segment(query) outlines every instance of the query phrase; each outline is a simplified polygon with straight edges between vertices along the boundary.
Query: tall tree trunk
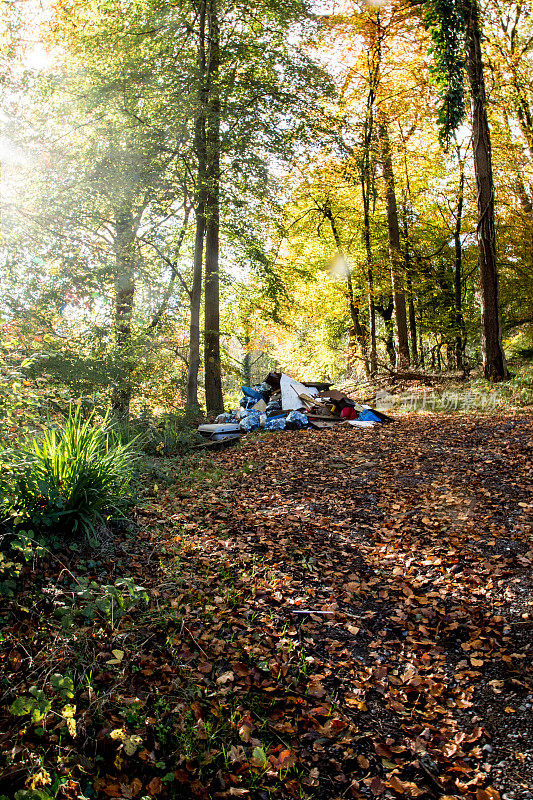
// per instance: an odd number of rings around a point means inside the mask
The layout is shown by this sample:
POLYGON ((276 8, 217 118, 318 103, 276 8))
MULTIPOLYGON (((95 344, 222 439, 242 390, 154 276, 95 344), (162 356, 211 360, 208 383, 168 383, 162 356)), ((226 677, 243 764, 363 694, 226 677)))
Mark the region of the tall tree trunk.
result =
POLYGON ((408 307, 409 323, 409 329, 411 341, 411 347, 413 366, 417 367, 419 363, 416 320, 414 297, 412 285, 412 278, 410 269, 408 266, 407 277, 408 307))
POLYGON ((454 274, 455 319, 456 327, 455 357, 458 369, 463 369, 464 363, 465 326, 462 311, 462 249, 461 234, 464 199, 464 182, 465 178, 464 167, 464 163, 458 150, 458 156, 460 168, 460 175, 458 201, 454 231, 454 247, 455 251, 454 274))
POLYGON ((199 409, 198 392, 198 376, 200 365, 200 310, 201 306, 204 242, 206 223, 205 215, 207 158, 206 145, 206 123, 207 85, 205 41, 206 13, 206 0, 199 0, 198 19, 199 28, 198 33, 198 108, 195 121, 194 145, 197 162, 197 181, 195 205, 196 226, 194 252, 193 276, 190 299, 190 320, 189 355, 186 405, 193 413, 199 409))
POLYGON ((412 285, 412 265, 409 236, 407 201, 406 199, 403 206, 403 227, 404 249, 404 259, 408 301, 408 307, 409 329, 411 344, 412 362, 414 367, 418 366, 418 358, 417 335, 414 297, 412 285))
POLYGON ((370 350, 369 354, 370 360, 370 374, 373 375, 377 373, 377 354, 375 309, 374 286, 373 263, 371 243, 370 222, 370 173, 369 164, 367 164, 367 155, 366 152, 364 156, 365 162, 361 171, 361 185, 363 204, 363 236, 365 248, 368 291, 370 350))
POLYGON ((506 363, 501 341, 498 276, 496 257, 494 210, 494 192, 490 135, 486 107, 486 96, 481 45, 481 31, 478 0, 462 0, 462 7, 466 28, 466 67, 469 80, 472 114, 474 166, 477 190, 477 214, 478 264, 481 293, 481 316, 484 374, 486 378, 495 381, 503 380, 507 375, 506 363))
POLYGON ((116 261, 114 323, 118 370, 118 377, 112 393, 112 407, 114 415, 119 419, 127 421, 128 417, 132 392, 131 383, 131 372, 133 367, 132 344, 132 320, 134 303, 135 281, 134 273, 136 228, 131 210, 122 210, 116 213, 115 222, 115 234, 114 245, 116 261))
POLYGON ((252 380, 252 371, 251 354, 249 350, 251 338, 250 335, 250 330, 247 324, 245 324, 244 341, 244 355, 242 361, 242 369, 244 382, 246 386, 251 386, 252 380))
POLYGON ((189 357, 187 383, 187 393, 186 404, 188 409, 193 412, 199 410, 198 391, 198 376, 200 365, 200 315, 202 288, 203 257, 205 226, 205 216, 204 205, 201 201, 196 208, 196 226, 193 271, 193 278, 190 299, 190 323, 189 346, 189 357))
POLYGON ((220 183, 220 111, 219 78, 220 55, 219 48, 219 26, 217 10, 217 0, 208 0, 207 20, 208 34, 208 58, 207 67, 209 79, 209 95, 207 119, 207 177, 206 218, 205 283, 205 322, 204 355, 206 405, 208 412, 223 412, 220 346, 220 286, 219 263, 219 235, 220 213, 219 205, 220 183))
POLYGON ((405 295, 403 280, 402 257, 400 243, 400 236, 390 140, 386 121, 382 118, 379 125, 379 135, 381 146, 383 176, 385 185, 391 276, 398 344, 397 355, 397 368, 401 370, 409 367, 410 362, 405 295))
POLYGON ((374 162, 372 147, 374 136, 374 108, 376 93, 379 85, 380 75, 381 49, 379 34, 380 30, 378 13, 378 28, 370 28, 369 47, 367 57, 369 87, 366 105, 366 111, 363 130, 363 153, 361 161, 360 178, 363 207, 363 239, 365 248, 368 295, 370 347, 369 355, 371 376, 377 373, 377 354, 373 259, 371 243, 370 214, 370 199, 373 180, 372 167, 374 162))
POLYGON ((370 348, 370 374, 374 376, 377 372, 377 351, 376 328, 375 303, 374 296, 374 283, 372 262, 369 265, 367 261, 368 298, 369 316, 370 348))

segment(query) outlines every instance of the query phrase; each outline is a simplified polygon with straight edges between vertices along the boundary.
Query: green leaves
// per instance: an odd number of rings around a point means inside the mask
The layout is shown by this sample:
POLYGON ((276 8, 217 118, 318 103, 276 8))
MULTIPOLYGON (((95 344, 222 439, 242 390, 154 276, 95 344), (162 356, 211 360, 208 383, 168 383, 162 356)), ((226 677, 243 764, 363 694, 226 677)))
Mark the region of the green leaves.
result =
POLYGON ((441 102, 438 119, 440 127, 439 139, 442 145, 447 149, 451 137, 465 116, 464 91, 465 43, 465 24, 458 0, 426 0, 424 8, 424 19, 425 25, 431 36, 433 43, 431 50, 434 60, 431 72, 439 91, 441 102))
POLYGON ((13 715, 18 716, 30 715, 31 723, 37 723, 41 721, 51 709, 51 703, 47 698, 43 691, 34 686, 28 690, 33 697, 19 697, 14 701, 10 707, 10 711, 13 715))
POLYGON ((60 694, 62 700, 70 699, 74 697, 74 685, 72 679, 69 677, 56 673, 51 678, 50 682, 52 688, 60 694))

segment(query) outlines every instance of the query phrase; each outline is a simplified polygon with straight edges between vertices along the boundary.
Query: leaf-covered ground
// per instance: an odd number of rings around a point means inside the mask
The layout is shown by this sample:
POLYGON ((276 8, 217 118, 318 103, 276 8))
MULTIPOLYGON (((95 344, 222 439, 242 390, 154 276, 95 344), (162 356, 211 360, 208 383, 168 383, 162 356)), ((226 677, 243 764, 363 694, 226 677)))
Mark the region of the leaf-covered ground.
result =
POLYGON ((1 796, 24 786, 63 797, 184 798, 449 798, 527 800, 533 785, 532 591, 531 484, 533 423, 526 417, 415 415, 377 429, 279 433, 248 438, 236 448, 217 454, 209 468, 190 473, 180 461, 159 485, 156 497, 139 507, 136 528, 104 543, 103 554, 65 559, 52 554, 25 568, 23 596, 5 609, 2 653, 4 704, 0 718, 1 796), (119 583, 126 576, 148 591, 149 608, 140 589, 119 583))

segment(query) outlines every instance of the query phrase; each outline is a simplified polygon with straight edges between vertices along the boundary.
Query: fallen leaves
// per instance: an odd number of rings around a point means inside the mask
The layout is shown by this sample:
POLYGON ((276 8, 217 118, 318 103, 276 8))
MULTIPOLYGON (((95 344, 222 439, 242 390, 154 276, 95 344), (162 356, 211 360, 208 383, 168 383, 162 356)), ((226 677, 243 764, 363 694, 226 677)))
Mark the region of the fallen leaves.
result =
MULTIPOLYGON (((165 798, 172 792, 195 798, 258 797, 299 798, 302 788, 312 798, 431 798, 497 800, 511 778, 496 769, 499 743, 505 752, 501 720, 519 737, 526 716, 529 617, 524 588, 533 555, 516 493, 529 467, 520 430, 505 443, 493 430, 511 423, 492 421, 484 427, 467 419, 435 417, 410 420, 385 429, 257 438, 217 457, 217 486, 160 491, 134 540, 124 540, 125 564, 108 568, 129 570, 149 592, 153 606, 144 616, 126 615, 118 625, 86 625, 75 633, 80 643, 58 636, 53 665, 47 667, 35 644, 32 656, 42 674, 58 673, 56 684, 21 693, 19 718, 4 716, 14 732, 8 748, 25 744, 16 761, 41 744, 33 730, 41 723, 50 752, 69 729, 78 733, 69 741, 73 758, 87 758, 79 772, 82 792, 88 775, 100 797, 165 798), (75 704, 59 703, 61 676, 82 652, 94 669, 91 687, 74 686, 75 704), (485 464, 484 451, 504 447, 508 466, 485 464), (343 469, 328 470, 327 452, 343 463, 343 469), (32 721, 31 714, 40 697, 44 719, 32 721), (84 755, 87 738, 93 742, 98 761, 84 755), (18 738, 12 720, 29 730, 18 738)), ((15 681, 28 666, 28 613, 7 631, 5 666, 15 681)), ((515 782, 530 768, 526 741, 514 740, 515 782)))

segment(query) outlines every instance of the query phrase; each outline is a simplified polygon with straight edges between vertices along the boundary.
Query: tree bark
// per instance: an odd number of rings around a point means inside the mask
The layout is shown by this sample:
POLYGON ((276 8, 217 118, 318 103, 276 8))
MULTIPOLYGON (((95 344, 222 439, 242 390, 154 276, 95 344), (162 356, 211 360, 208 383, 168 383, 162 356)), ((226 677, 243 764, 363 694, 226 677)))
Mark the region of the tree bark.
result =
POLYGON ((412 284, 412 266, 409 237, 407 202, 405 202, 403 208, 403 227, 404 249, 404 259, 408 301, 409 330, 411 342, 412 364, 414 367, 418 367, 418 358, 417 333, 414 298, 412 284))
POLYGON ((417 333, 416 318, 414 298, 412 286, 412 279, 410 269, 407 273, 408 308, 409 320, 409 329, 411 340, 411 347, 413 366, 416 368, 419 364, 417 333))
POLYGON ((206 120, 207 88, 205 35, 206 31, 206 0, 200 0, 198 15, 199 28, 198 35, 198 108, 195 121, 194 148, 197 160, 197 180, 195 210, 196 222, 193 268, 193 276, 190 299, 189 354, 186 405, 189 410, 194 413, 199 410, 198 391, 198 375, 200 367, 200 312, 201 306, 204 242, 206 223, 205 215, 207 158, 206 147, 206 120))
POLYGON ((369 40, 369 51, 367 59, 369 74, 369 88, 366 105, 366 111, 363 132, 363 152, 361 161, 360 176, 363 210, 363 239, 365 248, 368 291, 369 330, 370 338, 370 350, 369 354, 371 375, 375 375, 377 371, 377 354, 373 259, 371 243, 370 214, 370 200, 372 181, 372 146, 374 135, 374 107, 376 94, 380 78, 381 49, 378 30, 372 30, 369 40))
POLYGON ((132 344, 132 320, 134 303, 135 281, 134 269, 135 253, 136 228, 131 210, 121 210, 116 213, 114 246, 116 259, 114 320, 116 349, 119 375, 113 389, 112 396, 112 408, 114 416, 123 421, 128 421, 132 393, 131 382, 131 372, 133 368, 133 364, 131 348, 132 344))
POLYGON ((204 248, 205 220, 204 205, 201 201, 196 208, 196 226, 192 285, 190 299, 189 353, 186 406, 193 413, 199 409, 198 392, 198 375, 201 361, 200 354, 200 314, 202 290, 203 255, 204 248))
POLYGON ((410 363, 406 306, 403 280, 402 259, 400 243, 400 236, 391 149, 386 120, 382 118, 379 124, 379 135, 381 146, 383 179, 385 184, 391 277, 398 344, 397 353, 397 366, 399 370, 408 368, 410 363))
POLYGON ((496 256, 495 227, 495 208, 490 135, 486 108, 487 104, 481 46, 481 31, 478 0, 462 0, 462 8, 466 29, 466 68, 469 82, 472 114, 474 164, 477 192, 477 215, 478 265, 481 294, 481 319, 484 374, 487 379, 498 382, 508 376, 501 340, 498 276, 496 256))
POLYGON ((458 153, 460 173, 458 201, 454 231, 454 246, 455 252, 454 275, 455 317, 456 329, 455 354, 457 369, 463 369, 464 361, 465 333, 464 319, 462 313, 462 251, 461 234, 464 198, 464 183, 465 179, 464 166, 464 162, 458 153))
POLYGON ((207 119, 207 183, 206 208, 205 291, 205 327, 204 350, 205 389, 207 411, 211 413, 223 411, 220 346, 220 287, 219 264, 219 236, 220 214, 219 206, 220 182, 220 102, 218 81, 220 61, 219 40, 219 26, 217 10, 217 0, 209 0, 207 12, 208 44, 207 68, 209 81, 209 95, 207 119))
MULTIPOLYGON (((370 342, 370 350, 369 354, 370 362, 370 374, 373 375, 377 373, 377 355, 376 332, 375 304, 374 289, 373 261, 371 244, 370 221, 370 172, 368 160, 370 155, 365 152, 363 166, 361 172, 361 185, 363 205, 363 236, 365 248, 368 291, 369 324, 370 342)), ((365 150, 368 145, 365 141, 365 150)))
POLYGON ((242 367, 244 383, 247 386, 251 386, 252 380, 252 370, 251 355, 249 351, 250 341, 251 340, 249 327, 245 323, 244 344, 245 352, 242 361, 242 367))

